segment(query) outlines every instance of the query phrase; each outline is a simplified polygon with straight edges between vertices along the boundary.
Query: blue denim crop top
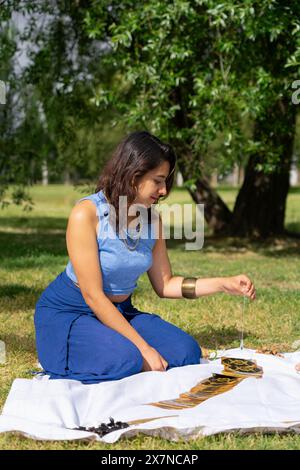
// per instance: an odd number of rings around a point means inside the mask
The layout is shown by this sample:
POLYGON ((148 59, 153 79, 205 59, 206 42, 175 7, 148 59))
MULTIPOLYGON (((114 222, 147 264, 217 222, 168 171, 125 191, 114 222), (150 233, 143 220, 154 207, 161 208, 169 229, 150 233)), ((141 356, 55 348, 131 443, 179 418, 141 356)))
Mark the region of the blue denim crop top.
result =
MULTIPOLYGON (((131 240, 128 240, 129 245, 135 244, 134 239, 140 235, 140 239, 135 250, 129 250, 126 245, 123 239, 119 237, 113 229, 109 221, 110 206, 102 190, 98 192, 80 199, 77 202, 85 199, 90 200, 95 204, 99 221, 99 227, 97 237, 100 264, 103 282, 103 289, 104 293, 114 295, 131 294, 136 287, 139 276, 150 269, 152 262, 152 252, 156 239, 153 234, 155 231, 151 228, 151 224, 145 225, 139 235, 137 230, 126 231, 127 236, 130 236, 131 240)), ((66 273, 72 281, 77 282, 77 280, 72 263, 69 259, 66 269, 66 273)))

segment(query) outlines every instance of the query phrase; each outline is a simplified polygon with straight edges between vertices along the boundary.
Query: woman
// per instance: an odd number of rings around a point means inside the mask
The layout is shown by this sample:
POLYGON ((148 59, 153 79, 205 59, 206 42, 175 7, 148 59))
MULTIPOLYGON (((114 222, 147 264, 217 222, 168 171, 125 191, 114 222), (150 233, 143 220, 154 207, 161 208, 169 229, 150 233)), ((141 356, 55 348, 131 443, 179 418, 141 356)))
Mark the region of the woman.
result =
POLYGON ((144 371, 164 371, 168 368, 200 363, 201 348, 190 335, 152 313, 140 311, 132 305, 132 293, 141 274, 147 271, 151 283, 158 296, 163 298, 193 298, 218 292, 225 292, 255 298, 255 288, 246 275, 222 278, 199 279, 173 276, 162 231, 162 221, 154 207, 159 198, 167 196, 172 188, 176 158, 172 148, 147 132, 134 132, 121 142, 100 177, 95 193, 79 200, 72 210, 68 222, 66 240, 70 260, 66 268, 46 289, 37 302, 35 314, 36 341, 39 361, 51 379, 61 378, 78 380, 84 383, 93 383, 119 379, 144 371), (129 212, 134 207, 140 208, 144 215, 137 225, 132 222, 138 219, 129 212), (127 197, 125 219, 118 206, 120 196, 127 197))

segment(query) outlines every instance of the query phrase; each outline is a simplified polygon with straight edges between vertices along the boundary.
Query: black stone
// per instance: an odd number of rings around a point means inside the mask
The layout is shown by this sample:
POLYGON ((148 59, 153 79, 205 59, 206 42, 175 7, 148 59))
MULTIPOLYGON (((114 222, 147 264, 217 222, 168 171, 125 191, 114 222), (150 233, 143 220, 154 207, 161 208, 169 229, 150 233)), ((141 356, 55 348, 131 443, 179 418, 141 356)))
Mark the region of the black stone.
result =
POLYGON ((111 432, 129 427, 129 423, 119 421, 115 422, 114 419, 110 417, 110 422, 106 424, 107 423, 102 423, 97 427, 89 427, 89 428, 81 426, 77 428, 74 428, 74 430, 78 430, 96 433, 97 434, 101 437, 111 432))

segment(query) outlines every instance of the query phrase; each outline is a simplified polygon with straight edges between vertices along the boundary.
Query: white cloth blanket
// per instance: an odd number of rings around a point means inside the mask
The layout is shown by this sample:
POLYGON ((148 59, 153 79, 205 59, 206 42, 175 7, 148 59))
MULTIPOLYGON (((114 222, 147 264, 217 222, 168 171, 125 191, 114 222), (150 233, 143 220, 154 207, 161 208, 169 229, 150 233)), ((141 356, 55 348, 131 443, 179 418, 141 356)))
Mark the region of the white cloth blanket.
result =
POLYGON ((188 391, 199 382, 214 373, 221 373, 223 367, 220 359, 197 365, 186 366, 172 369, 166 372, 145 372, 120 380, 88 385, 72 380, 49 380, 49 376, 38 376, 32 379, 15 379, 13 383, 0 417, 0 432, 14 431, 31 438, 41 440, 58 440, 93 439, 113 444, 122 436, 133 436, 140 432, 150 435, 156 435, 175 441, 179 438, 190 439, 198 436, 207 435, 234 430, 245 431, 290 431, 300 433, 300 376, 293 367, 300 361, 300 352, 288 353, 281 357, 255 353, 250 349, 233 349, 221 352, 223 356, 230 357, 253 359, 264 369, 263 379, 247 378, 229 391, 211 398, 192 408, 180 410, 167 410, 148 404, 152 402, 177 398, 182 393, 188 391), (109 423, 110 416, 116 421, 126 422, 146 418, 159 418, 147 422, 111 432, 102 437, 95 433, 72 429, 80 426, 89 427, 93 426, 97 427, 102 423, 109 423))

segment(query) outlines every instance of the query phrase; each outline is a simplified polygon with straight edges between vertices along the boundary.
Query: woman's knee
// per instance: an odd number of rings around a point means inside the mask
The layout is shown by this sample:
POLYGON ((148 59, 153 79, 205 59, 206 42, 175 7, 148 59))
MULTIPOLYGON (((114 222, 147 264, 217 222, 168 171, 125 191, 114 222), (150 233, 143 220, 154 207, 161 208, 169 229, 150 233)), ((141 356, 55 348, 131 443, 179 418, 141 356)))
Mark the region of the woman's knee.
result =
POLYGON ((179 340, 174 350, 173 357, 169 364, 169 367, 189 365, 195 364, 199 364, 202 356, 201 348, 195 339, 191 336, 186 333, 184 334, 180 341, 179 340))
POLYGON ((147 314, 143 313, 136 316, 131 323, 134 327, 152 347, 154 347, 167 361, 170 367, 192 364, 199 364, 201 356, 201 349, 195 339, 187 333, 176 326, 162 319, 157 314, 147 314))
POLYGON ((200 347, 198 343, 193 337, 189 335, 188 350, 190 355, 193 360, 195 360, 195 363, 199 363, 202 356, 202 352, 200 347))
POLYGON ((133 375, 137 373, 141 372, 143 364, 143 358, 141 353, 137 347, 131 342, 128 340, 123 344, 123 348, 119 348, 117 356, 118 356, 116 363, 112 364, 112 368, 117 367, 121 372, 125 376, 133 375))

